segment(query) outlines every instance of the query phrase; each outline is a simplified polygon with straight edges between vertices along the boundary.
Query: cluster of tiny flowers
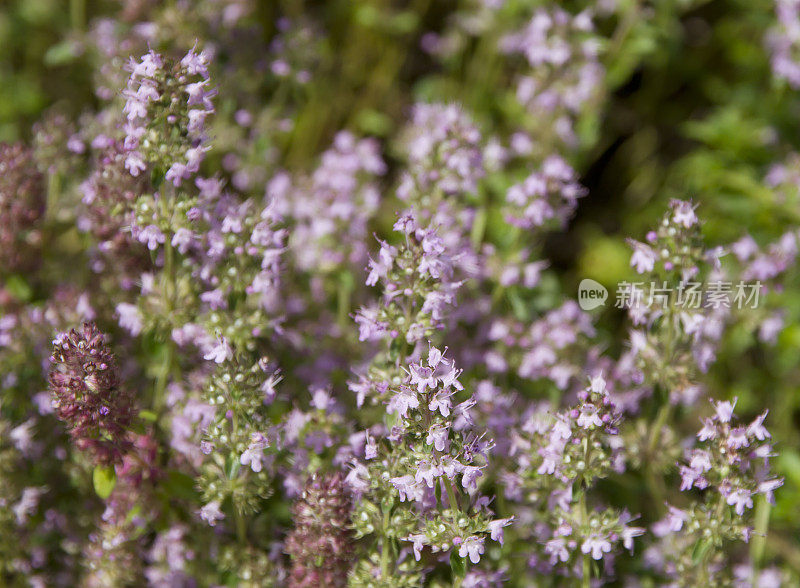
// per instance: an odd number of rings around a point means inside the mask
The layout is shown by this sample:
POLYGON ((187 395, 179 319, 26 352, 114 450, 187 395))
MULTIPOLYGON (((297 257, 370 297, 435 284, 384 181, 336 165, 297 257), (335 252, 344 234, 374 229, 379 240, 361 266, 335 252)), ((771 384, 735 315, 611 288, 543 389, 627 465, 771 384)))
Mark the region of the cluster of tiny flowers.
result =
POLYGON ((70 435, 78 448, 90 452, 93 459, 102 464, 118 463, 129 447, 128 430, 133 418, 133 406, 132 397, 120 384, 115 358, 105 341, 105 337, 94 323, 85 323, 80 329, 60 334, 54 341, 51 359, 53 366, 49 379, 54 408, 59 418, 67 425, 70 435))
POLYGON ((116 482, 113 491, 106 501, 97 530, 90 535, 85 555, 86 565, 90 571, 86 580, 87 586, 99 588, 111 585, 122 585, 134 583, 137 577, 141 577, 143 553, 137 540, 146 530, 158 513, 153 500, 153 490, 161 475, 156 464, 157 444, 150 435, 139 435, 133 440, 131 450, 116 468, 116 482))
MULTIPOLYGON (((280 285, 281 257, 285 247, 286 231, 278 227, 281 219, 273 202, 261 205, 251 200, 241 202, 224 193, 214 203, 211 213, 204 216, 207 226, 201 237, 186 229, 178 229, 172 242, 179 241, 178 250, 182 253, 200 250, 200 259, 193 271, 193 277, 205 286, 198 299, 206 311, 200 318, 200 323, 206 323, 206 332, 219 333, 237 345, 245 347, 252 338, 261 335, 276 309, 280 285)), ((210 180, 202 185, 201 197, 216 181, 210 180)), ((173 339, 182 340, 181 335, 173 331, 173 339)), ((198 347, 204 347, 201 336, 198 347)))
POLYGON ((321 32, 315 29, 310 23, 305 22, 295 23, 286 18, 280 18, 277 23, 278 33, 271 42, 269 48, 271 60, 269 64, 269 70, 277 78, 289 80, 301 86, 308 84, 311 79, 311 72, 317 67, 321 57, 320 44, 321 32))
POLYGON ((777 22, 767 35, 766 42, 771 52, 771 64, 773 72, 776 77, 787 81, 795 89, 800 87, 800 3, 796 0, 775 0, 775 13, 777 17, 777 22))
MULTIPOLYGON (((736 402, 735 398, 732 402, 724 401, 716 402, 714 415, 703 420, 703 426, 696 436, 702 445, 687 452, 686 463, 680 466, 681 480, 681 490, 689 490, 694 487, 703 490, 707 489, 706 494, 715 493, 740 516, 753 506, 753 498, 758 494, 764 494, 771 503, 774 490, 782 485, 782 479, 769 477, 769 458, 773 456, 769 433, 763 424, 767 414, 763 413, 749 424, 736 426, 733 413, 736 402)), ((710 497, 707 502, 715 502, 710 497)))
POLYGON ((518 54, 524 57, 530 69, 517 80, 516 92, 517 100, 535 117, 541 121, 536 124, 550 126, 548 130, 568 145, 576 143, 572 118, 596 99, 604 71, 598 60, 599 44, 593 34, 592 15, 588 10, 574 16, 560 8, 546 9, 540 8, 534 14, 525 28, 501 39, 499 48, 507 54, 518 54))
POLYGON ((6 273, 22 270, 36 262, 42 237, 38 225, 44 213, 45 203, 44 179, 37 169, 30 149, 19 143, 12 144, 0 143, 0 273, 6 273))
POLYGON ((520 431, 512 441, 511 456, 516 462, 516 467, 506 475, 506 493, 509 499, 520 502, 524 512, 534 506, 539 509, 536 516, 545 517, 550 524, 534 529, 534 537, 541 547, 531 557, 530 565, 541 571, 558 570, 565 575, 579 575, 585 572, 575 565, 583 555, 595 560, 608 559, 607 566, 611 563, 617 543, 632 551, 634 538, 644 533, 644 529, 629 525, 634 519, 628 512, 609 508, 588 509, 588 493, 597 480, 626 470, 619 430, 621 412, 609 396, 603 375, 590 378, 590 385, 578 394, 579 404, 567 411, 554 413, 546 405, 533 407, 520 425, 520 431))
POLYGON ((350 519, 353 501, 341 471, 331 474, 321 474, 312 476, 304 487, 302 495, 292 506, 294 528, 286 539, 286 550, 293 562, 288 585, 295 588, 312 588, 323 586, 334 588, 346 586, 348 573, 354 558, 353 534, 350 528, 350 519))
POLYGON ((627 310, 634 327, 630 333, 630 348, 638 370, 646 376, 646 384, 652 387, 657 384, 669 391, 673 402, 692 404, 699 394, 695 374, 705 372, 716 356, 716 349, 730 311, 729 305, 708 305, 710 292, 702 290, 705 283, 722 278, 720 259, 722 248, 705 249, 702 244, 699 219, 691 202, 673 200, 657 229, 647 233, 646 242, 627 239, 633 251, 630 263, 636 272, 643 275, 643 284, 623 282, 617 294, 617 305, 627 310))
POLYGON ((549 379, 561 390, 566 390, 580 372, 585 356, 581 342, 594 335, 595 330, 589 317, 574 301, 568 301, 558 308, 552 310, 523 330, 519 322, 497 320, 493 322, 488 333, 489 340, 495 342, 484 358, 489 372, 500 373, 516 369, 517 376, 530 380, 549 379))
POLYGON ((784 481, 770 475, 769 460, 773 453, 769 442, 770 434, 764 426, 765 412, 748 424, 738 422, 733 413, 735 400, 714 402, 715 411, 711 417, 703 419, 703 426, 697 435, 700 445, 686 451, 685 462, 680 464, 681 490, 699 489, 703 498, 682 509, 669 505, 667 515, 653 525, 652 532, 661 542, 646 550, 645 562, 678 585, 721 583, 731 580, 723 548, 727 543, 739 541, 749 542, 753 533, 750 512, 754 505, 753 499, 760 493, 768 502, 773 502, 773 493, 784 481))
POLYGON ((406 201, 414 195, 436 194, 451 195, 469 194, 475 192, 479 181, 485 173, 481 133, 464 111, 456 104, 429 104, 419 103, 414 105, 411 115, 412 125, 406 130, 405 150, 408 159, 409 169, 402 179, 397 194, 406 201))
POLYGON ((368 223, 379 206, 381 196, 376 181, 387 171, 376 141, 368 139, 357 140, 351 133, 343 131, 337 134, 331 147, 322 154, 319 165, 309 177, 292 178, 287 172, 279 172, 268 184, 267 195, 274 200, 276 209, 293 222, 290 244, 298 268, 303 271, 317 270, 330 271, 343 267, 359 267, 365 262, 367 254, 368 223))
POLYGON ((799 248, 797 231, 790 231, 781 236, 778 240, 770 244, 763 252, 751 237, 744 237, 731 245, 731 251, 743 266, 740 274, 744 280, 755 280, 762 281, 768 284, 785 271, 794 264, 797 257, 799 248))
POLYGON ((703 258, 703 251, 699 247, 700 239, 699 222, 693 206, 690 202, 674 200, 670 204, 670 210, 664 217, 657 230, 648 232, 645 244, 629 238, 633 252, 630 263, 637 273, 642 274, 658 272, 672 276, 679 276, 684 281, 696 276, 699 271, 698 265, 703 258))
POLYGON ((358 494, 363 495, 355 514, 356 528, 361 535, 371 534, 380 525, 379 505, 395 505, 398 509, 392 521, 392 529, 381 529, 386 535, 411 543, 415 559, 419 561, 426 546, 435 554, 457 549, 458 556, 475 563, 480 562, 487 534, 502 544, 504 528, 512 519, 493 520, 488 505, 489 501, 478 493, 478 481, 488 464, 492 441, 476 431, 471 413, 476 401, 470 396, 455 405, 454 399, 464 389, 458 379, 461 372, 437 347, 431 347, 424 361, 409 363, 407 375, 398 385, 389 387, 386 411, 392 424, 380 442, 376 442, 368 430, 362 459, 355 462, 349 480, 358 494), (399 507, 408 502, 408 509, 399 507))
POLYGON ((219 365, 205 385, 204 399, 213 418, 200 417, 205 430, 199 447, 205 456, 202 471, 202 484, 205 505, 200 512, 200 517, 213 527, 226 516, 220 507, 229 498, 238 514, 252 514, 259 500, 269 494, 268 475, 269 454, 276 451, 277 435, 266 418, 266 407, 274 398, 275 386, 280 379, 271 369, 267 359, 263 358, 250 366, 236 358, 228 342, 223 338, 206 358, 219 365))
POLYGON ((369 261, 367 285, 375 285, 380 282, 383 287, 382 305, 362 308, 354 318, 360 327, 360 340, 403 339, 411 344, 423 340, 442 324, 447 307, 454 305, 456 292, 461 283, 453 280, 455 260, 450 255, 443 241, 434 227, 422 228, 412 214, 408 213, 399 218, 393 227, 403 235, 404 244, 397 247, 382 241, 377 258, 369 261))
POLYGON ((800 246, 800 235, 795 229, 785 233, 777 240, 762 248, 749 236, 745 236, 730 245, 730 249, 739 265, 732 273, 743 280, 758 283, 764 296, 756 308, 747 308, 751 315, 750 322, 756 325, 758 338, 763 342, 773 344, 785 326, 785 302, 780 298, 786 287, 785 281, 790 275, 790 271, 795 265, 800 246))
POLYGON ((125 164, 131 175, 136 176, 145 171, 149 164, 163 173, 166 180, 178 186, 197 172, 208 148, 204 127, 206 118, 215 110, 211 98, 216 91, 209 87, 208 58, 204 52, 197 53, 193 48, 177 64, 151 50, 137 61, 132 58, 128 66, 131 73, 125 93, 126 103, 124 109, 126 116, 124 147, 127 151, 125 164))
POLYGON ((126 229, 133 223, 133 207, 146 188, 145 176, 132 177, 125 168, 126 150, 119 142, 115 142, 102 135, 102 141, 96 141, 99 150, 95 169, 87 180, 81 184, 82 200, 85 210, 77 221, 81 230, 91 234, 97 243, 93 268, 95 272, 111 271, 117 274, 121 286, 126 289, 133 287, 135 280, 149 265, 149 258, 144 247, 139 244, 126 229))
POLYGON ((532 173, 524 181, 509 188, 506 194, 506 201, 509 207, 507 218, 509 223, 525 229, 534 229, 550 223, 561 229, 577 208, 577 199, 586 194, 585 189, 577 183, 575 171, 561 158, 555 155, 547 158, 543 163, 540 171, 532 173))

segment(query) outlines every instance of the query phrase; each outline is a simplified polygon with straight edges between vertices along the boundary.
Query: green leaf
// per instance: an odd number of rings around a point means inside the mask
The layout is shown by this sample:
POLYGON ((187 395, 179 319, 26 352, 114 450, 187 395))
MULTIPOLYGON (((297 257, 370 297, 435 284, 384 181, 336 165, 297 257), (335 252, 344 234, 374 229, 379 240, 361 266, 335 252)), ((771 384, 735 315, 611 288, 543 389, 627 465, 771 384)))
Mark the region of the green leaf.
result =
POLYGON ((158 418, 157 414, 152 411, 146 410, 141 410, 139 413, 139 417, 143 420, 150 422, 155 422, 158 418))
POLYGON ((458 549, 452 549, 450 556, 450 563, 453 576, 453 579, 460 578, 465 578, 467 570, 466 567, 466 560, 458 555, 458 549))
POLYGON ((46 52, 43 59, 44 63, 49 66, 58 66, 73 62, 80 52, 80 46, 72 41, 68 40, 56 44, 50 47, 46 52))
POLYGON ((169 471, 162 484, 170 497, 175 497, 187 500, 194 500, 198 498, 198 494, 195 488, 195 479, 187 474, 177 471, 169 471))
POLYGON ((94 488, 98 496, 104 500, 108 498, 112 492, 116 484, 116 475, 113 467, 109 467, 95 466, 93 473, 93 482, 94 488))
POLYGON ((235 454, 231 453, 228 457, 226 461, 225 470, 226 476, 231 480, 235 478, 238 474, 241 466, 239 457, 235 454))
POLYGON ((7 277, 5 284, 6 288, 14 297, 23 302, 29 301, 32 297, 33 292, 31 288, 24 278, 15 274, 7 277))

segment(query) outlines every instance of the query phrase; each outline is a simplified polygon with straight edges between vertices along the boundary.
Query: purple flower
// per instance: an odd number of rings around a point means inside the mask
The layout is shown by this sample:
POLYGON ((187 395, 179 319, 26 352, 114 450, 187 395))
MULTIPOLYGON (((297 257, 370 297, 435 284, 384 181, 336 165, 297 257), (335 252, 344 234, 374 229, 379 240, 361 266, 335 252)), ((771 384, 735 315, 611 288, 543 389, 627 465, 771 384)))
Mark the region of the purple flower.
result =
POLYGON ((690 202, 674 200, 670 203, 673 210, 673 219, 675 223, 684 227, 685 228, 689 228, 698 223, 697 217, 694 211, 694 208, 690 202))
POLYGON ((142 317, 138 308, 136 305, 127 303, 119 303, 116 307, 116 311, 119 318, 119 322, 120 326, 128 331, 132 336, 136 336, 140 334, 143 328, 142 317))
POLYGON ((179 162, 174 162, 165 174, 165 179, 171 182, 175 187, 179 187, 184 179, 188 179, 191 175, 191 174, 186 164, 179 162))
POLYGON ((735 506, 735 510, 738 515, 743 515, 745 508, 752 508, 753 504, 750 491, 740 488, 736 488, 726 497, 726 502, 728 505, 735 506))
POLYGON ((233 351, 228 341, 224 338, 219 338, 217 344, 210 349, 204 356, 205 360, 213 361, 218 364, 222 363, 233 358, 233 351))
POLYGON ((603 423, 598 414, 598 410, 596 406, 587 403, 580 407, 580 413, 577 418, 577 425, 585 429, 590 429, 594 427, 601 427, 603 423))
POLYGON ((247 449, 242 454, 239 462, 243 465, 249 465, 253 472, 259 473, 262 469, 264 456, 263 450, 268 446, 268 440, 262 433, 252 433, 251 438, 251 442, 247 449))
POLYGON ((416 561, 420 561, 421 555, 421 551, 427 543, 427 536, 420 534, 413 534, 403 539, 405 540, 413 542, 413 548, 414 554, 416 561))
POLYGON ((691 452, 690 468, 695 471, 700 473, 708 471, 712 468, 710 452, 703 450, 695 450, 691 452))
POLYGON ((217 522, 224 519, 225 517, 224 513, 220 509, 220 502, 215 500, 202 507, 200 511, 200 517, 212 527, 216 526, 217 522))
POLYGON ((470 536, 465 539, 459 546, 459 557, 463 558, 468 557, 473 564, 479 563, 480 557, 484 552, 484 537, 470 536))
POLYGON ((468 491, 473 490, 477 490, 477 479, 483 475, 480 467, 465 465, 462 471, 462 485, 464 489, 468 491))
POLYGON ((559 561, 564 562, 568 561, 570 554, 567 548, 566 540, 561 537, 548 540, 543 550, 550 555, 550 561, 551 565, 555 565, 559 561))
POLYGON ((730 430, 726 443, 727 446, 732 450, 737 450, 749 445, 749 442, 746 429, 743 427, 737 427, 730 430))
POLYGON ((490 521, 487 526, 487 529, 490 533, 491 539, 498 542, 503 546, 504 540, 504 533, 503 528, 511 524, 514 518, 513 515, 512 517, 490 521))
POLYGON ((581 552, 585 554, 591 553, 591 557, 596 560, 602 559, 604 553, 609 553, 611 550, 611 544, 607 537, 593 534, 582 543, 581 548, 581 552))
POLYGON ((389 414, 396 413, 406 419, 409 409, 414 409, 419 407, 419 400, 414 392, 407 388, 403 387, 398 391, 396 392, 387 405, 387 411, 389 414))
POLYGON ((416 386, 419 393, 424 393, 427 388, 436 388, 437 379, 434 375, 434 370, 431 368, 412 363, 410 366, 410 382, 412 386, 416 386))
POLYGON ((759 484, 758 488, 758 492, 765 495, 769 503, 774 504, 774 496, 773 494, 775 490, 783 485, 783 479, 777 478, 775 479, 767 480, 759 484))
POLYGON ((769 411, 766 411, 758 416, 747 428, 747 434, 755 438, 760 441, 764 441, 766 439, 771 437, 771 435, 763 425, 763 423, 769 411))
POLYGON ((429 410, 433 412, 439 411, 442 416, 446 418, 450 415, 451 406, 452 404, 450 400, 452 393, 445 390, 438 390, 433 396, 428 406, 429 410))
POLYGON ((403 476, 392 478, 389 481, 395 488, 398 491, 401 502, 407 501, 421 501, 423 494, 422 489, 418 485, 414 477, 410 475, 403 476))
POLYGON ((422 461, 417 463, 417 470, 414 477, 416 483, 420 483, 424 481, 429 488, 434 488, 436 478, 437 478, 443 474, 442 470, 439 466, 427 461, 422 461))
POLYGON ((433 444, 435 449, 440 452, 444 452, 448 451, 449 444, 447 428, 441 425, 434 424, 429 429, 426 439, 426 443, 429 445, 433 444))
POLYGON ((697 436, 700 441, 705 441, 716 438, 717 434, 716 427, 711 419, 704 418, 703 420, 702 418, 703 426, 697 435, 697 436))
POLYGON ((716 416, 721 423, 726 423, 730 422, 733 414, 734 409, 737 399, 734 397, 733 402, 725 401, 718 401, 715 405, 716 416))
POLYGON ((159 245, 165 243, 165 236, 157 226, 153 225, 148 225, 138 231, 136 237, 138 241, 147 246, 150 251, 154 251, 159 245))
POLYGON ((640 274, 652 271, 654 269, 657 256, 653 249, 642 243, 629 239, 628 242, 634 249, 631 259, 630 265, 640 274))
POLYGON ((633 540, 635 537, 643 535, 645 533, 645 529, 640 527, 631 527, 625 526, 622 531, 621 537, 622 537, 623 546, 630 551, 633 552, 633 540))
POLYGON ((125 163, 125 168, 129 171, 131 175, 135 177, 137 176, 146 169, 146 165, 140 153, 136 151, 132 151, 126 156, 125 163))

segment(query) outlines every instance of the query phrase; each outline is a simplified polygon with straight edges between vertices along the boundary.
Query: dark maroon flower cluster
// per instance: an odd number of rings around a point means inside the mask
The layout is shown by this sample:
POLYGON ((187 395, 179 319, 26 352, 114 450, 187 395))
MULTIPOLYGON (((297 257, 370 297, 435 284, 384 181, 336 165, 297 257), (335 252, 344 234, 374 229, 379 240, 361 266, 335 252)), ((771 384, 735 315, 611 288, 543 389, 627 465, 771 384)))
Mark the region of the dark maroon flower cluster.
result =
POLYGON ((353 561, 353 535, 349 527, 352 508, 352 498, 341 472, 332 474, 314 475, 307 483, 301 498, 296 501, 292 508, 295 527, 286 540, 286 550, 293 562, 289 584, 293 588, 328 587, 343 587, 347 585, 347 576, 353 561))
POLYGON ((0 271, 11 272, 29 269, 36 266, 39 258, 39 247, 41 243, 41 232, 37 229, 38 222, 43 215, 45 206, 45 193, 43 176, 36 168, 30 150, 20 143, 0 143, 0 271))
POLYGON ((59 418, 67 424, 71 437, 79 449, 90 453, 98 464, 109 465, 121 462, 123 455, 132 447, 127 432, 133 416, 133 404, 131 396, 120 387, 116 360, 106 343, 103 334, 94 323, 84 323, 82 329, 60 334, 54 341, 54 347, 51 359, 53 365, 49 378, 54 407, 59 418))

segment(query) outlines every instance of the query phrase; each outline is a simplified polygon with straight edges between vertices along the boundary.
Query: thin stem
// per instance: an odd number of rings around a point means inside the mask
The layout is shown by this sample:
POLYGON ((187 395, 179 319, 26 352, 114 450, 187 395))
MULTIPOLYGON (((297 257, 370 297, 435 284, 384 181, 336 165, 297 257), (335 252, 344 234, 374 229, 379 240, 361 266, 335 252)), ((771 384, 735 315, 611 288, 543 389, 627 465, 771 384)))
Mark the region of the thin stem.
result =
POLYGON ((588 554, 584 553, 582 555, 582 579, 581 584, 582 588, 590 588, 591 584, 590 560, 588 554))
MULTIPOLYGON (((589 554, 584 552, 582 555, 582 573, 581 584, 582 588, 590 588, 591 582, 591 574, 589 554)), ((582 523, 584 526, 588 526, 588 517, 586 504, 585 489, 580 493, 579 504, 580 514, 582 523)))
POLYGON ((651 429, 648 441, 647 450, 647 457, 650 462, 656 449, 659 438, 664 426, 671 415, 672 405, 668 402, 660 408, 660 409, 651 429))
POLYGON ((172 370, 173 352, 171 341, 167 341, 165 346, 163 363, 159 372, 154 391, 153 408, 156 415, 160 416, 166 405, 166 389, 169 381, 169 377, 172 370))
POLYGON ((85 9, 86 0, 70 0, 70 18, 72 27, 75 32, 80 32, 83 30, 85 23, 85 9))
POLYGON ((762 495, 759 499, 756 509, 753 538, 750 544, 750 555, 753 572, 752 576, 754 582, 761 565, 765 549, 769 524, 771 505, 762 495))
POLYGON ((451 509, 454 511, 458 511, 459 509, 458 501, 451 480, 444 480, 446 490, 451 509))
POLYGON ((645 472, 647 483, 654 500, 656 508, 660 510, 664 508, 664 492, 661 480, 656 466, 657 462, 655 458, 655 454, 659 439, 665 425, 671 415, 672 409, 672 405, 668 402, 661 407, 653 424, 648 439, 645 456, 646 461, 645 472))
POLYGON ((246 543, 246 527, 245 520, 240 510, 234 507, 236 528, 237 536, 238 541, 243 544, 246 543))
POLYGON ((389 517, 390 509, 384 509, 382 524, 381 564, 381 580, 387 580, 390 576, 389 572, 390 558, 388 536, 388 530, 390 522, 389 517))

